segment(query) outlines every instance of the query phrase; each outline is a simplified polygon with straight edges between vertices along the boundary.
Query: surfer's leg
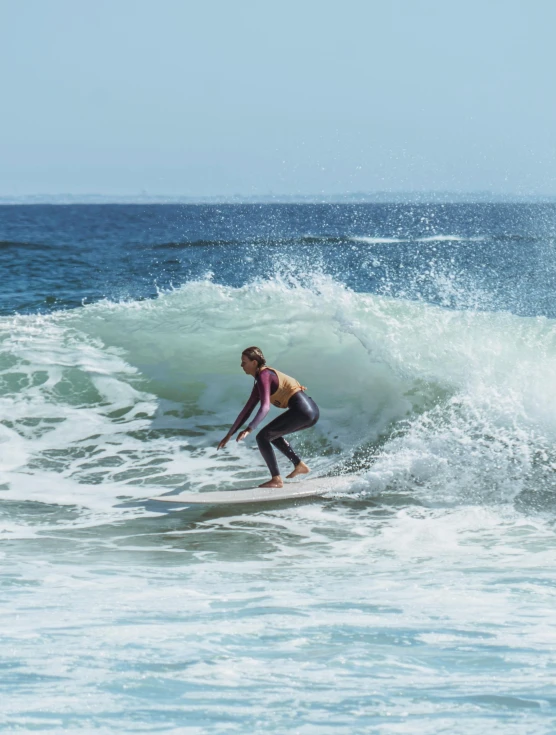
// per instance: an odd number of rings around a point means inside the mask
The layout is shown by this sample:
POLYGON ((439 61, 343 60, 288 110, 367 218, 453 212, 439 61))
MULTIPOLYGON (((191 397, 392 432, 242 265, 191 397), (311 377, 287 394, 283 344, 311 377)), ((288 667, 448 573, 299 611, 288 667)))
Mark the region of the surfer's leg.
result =
POLYGON ((256 439, 259 449, 264 460, 267 465, 271 475, 273 477, 279 476, 280 474, 275 454, 272 447, 271 443, 265 430, 268 426, 257 434, 256 439))
POLYGON ((318 421, 319 411, 314 401, 303 394, 299 393, 290 399, 290 408, 271 422, 258 433, 256 439, 262 455, 273 477, 279 475, 279 471, 276 457, 271 445, 272 444, 283 453, 296 466, 300 464, 301 460, 287 441, 282 436, 313 426, 318 421))
POLYGON ((280 437, 271 441, 272 445, 288 458, 294 465, 298 465, 301 460, 294 450, 289 442, 282 437, 280 437))

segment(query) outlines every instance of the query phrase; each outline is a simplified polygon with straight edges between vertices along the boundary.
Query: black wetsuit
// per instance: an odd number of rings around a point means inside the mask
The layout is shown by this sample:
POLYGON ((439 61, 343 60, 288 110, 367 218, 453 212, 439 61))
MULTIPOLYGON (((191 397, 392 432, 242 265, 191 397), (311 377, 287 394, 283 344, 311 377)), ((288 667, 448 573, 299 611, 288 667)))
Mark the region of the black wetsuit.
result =
POLYGON ((301 461, 289 443, 283 437, 288 434, 311 427, 316 424, 319 418, 319 410, 312 398, 306 396, 303 392, 299 391, 290 398, 287 410, 272 421, 257 434, 256 439, 262 455, 273 477, 280 474, 276 458, 272 445, 280 451, 296 466, 301 461))

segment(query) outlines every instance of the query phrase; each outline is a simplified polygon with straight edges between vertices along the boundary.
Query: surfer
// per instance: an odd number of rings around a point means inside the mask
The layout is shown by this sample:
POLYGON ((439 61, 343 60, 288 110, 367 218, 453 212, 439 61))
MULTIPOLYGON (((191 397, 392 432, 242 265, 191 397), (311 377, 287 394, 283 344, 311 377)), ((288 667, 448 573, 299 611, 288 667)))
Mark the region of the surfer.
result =
POLYGON ((295 469, 286 477, 291 478, 311 472, 309 468, 300 458, 283 436, 313 426, 319 420, 319 410, 315 402, 303 393, 306 389, 296 380, 267 365, 261 349, 253 346, 245 349, 241 356, 241 366, 246 374, 254 377, 255 382, 251 395, 226 436, 219 442, 218 449, 223 448, 239 428, 248 419, 259 400, 261 405, 256 415, 247 428, 240 432, 236 441, 241 441, 252 432, 266 416, 272 404, 287 411, 273 420, 257 434, 256 438, 259 449, 270 471, 271 479, 259 487, 278 488, 284 487, 272 445, 284 454, 293 464, 295 469))

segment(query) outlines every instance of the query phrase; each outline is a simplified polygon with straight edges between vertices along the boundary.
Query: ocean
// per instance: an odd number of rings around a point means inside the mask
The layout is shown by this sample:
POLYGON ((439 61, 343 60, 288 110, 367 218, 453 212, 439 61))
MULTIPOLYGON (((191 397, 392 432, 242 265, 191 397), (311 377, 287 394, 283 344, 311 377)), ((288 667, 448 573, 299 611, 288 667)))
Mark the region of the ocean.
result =
POLYGON ((0 207, 0 613, 0 728, 3 732, 168 733, 259 733, 311 735, 546 734, 556 732, 556 544, 556 205, 547 204, 4 205, 0 207), (320 499, 243 507, 154 511, 147 498, 169 492, 239 488, 265 481, 268 474, 252 437, 215 451, 253 387, 239 366, 242 348, 260 345, 270 364, 302 381, 321 409, 320 423, 290 440, 315 475, 353 474, 357 477, 346 491, 320 499))

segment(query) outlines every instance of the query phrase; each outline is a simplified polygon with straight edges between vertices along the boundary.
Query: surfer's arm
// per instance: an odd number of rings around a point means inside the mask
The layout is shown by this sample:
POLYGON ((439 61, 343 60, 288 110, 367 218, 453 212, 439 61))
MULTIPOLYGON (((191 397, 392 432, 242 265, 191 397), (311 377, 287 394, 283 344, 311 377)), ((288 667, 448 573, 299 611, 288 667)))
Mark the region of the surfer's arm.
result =
POLYGON ((247 419, 248 419, 259 400, 259 390, 257 384, 255 384, 251 394, 247 402, 235 421, 232 427, 228 433, 229 436, 232 436, 247 419))
POLYGON ((271 370, 264 370, 258 375, 255 388, 258 390, 258 395, 261 405, 255 417, 248 426, 249 431, 253 432, 260 422, 265 418, 269 411, 270 407, 270 402, 272 375, 271 370))

